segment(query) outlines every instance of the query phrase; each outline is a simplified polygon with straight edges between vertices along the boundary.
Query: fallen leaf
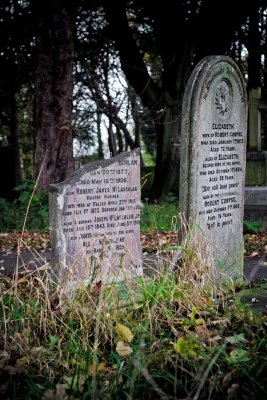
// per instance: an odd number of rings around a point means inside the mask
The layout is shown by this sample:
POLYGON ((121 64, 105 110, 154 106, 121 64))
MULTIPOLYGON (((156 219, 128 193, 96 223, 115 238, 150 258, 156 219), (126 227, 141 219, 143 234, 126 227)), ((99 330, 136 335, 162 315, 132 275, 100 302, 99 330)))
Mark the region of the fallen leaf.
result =
POLYGON ((195 331, 196 333, 201 339, 206 340, 210 340, 211 333, 205 325, 199 325, 195 327, 195 331))
POLYGON ((225 338, 225 341, 231 344, 235 344, 247 342, 247 338, 246 340, 243 333, 241 333, 236 335, 235 335, 225 338))
POLYGON ((93 363, 88 366, 88 375, 91 376, 95 375, 96 373, 101 374, 105 373, 106 369, 106 362, 102 361, 104 362, 97 363, 95 360, 93 363))
POLYGON ((259 255, 260 254, 256 251, 255 251, 251 253, 250 256, 251 257, 255 257, 259 255))
POLYGON ((238 392, 240 387, 238 384, 232 384, 230 388, 228 388, 227 393, 227 399, 229 399, 229 400, 233 398, 236 398, 238 392))
POLYGON ((232 363, 236 363, 245 362, 249 361, 248 353, 249 352, 245 350, 240 348, 241 349, 236 349, 231 351, 230 354, 230 360, 232 363))
POLYGON ((205 325, 205 320, 202 318, 197 318, 196 320, 195 318, 195 323, 198 325, 205 325))
POLYGON ((30 359, 30 357, 28 354, 27 356, 21 357, 21 358, 16 360, 16 366, 22 366, 29 363, 30 359))
POLYGON ((128 343, 130 343, 133 339, 133 335, 130 329, 124 325, 119 323, 117 323, 115 329, 115 331, 119 338, 120 339, 125 342, 128 343))
POLYGON ((131 347, 129 345, 122 341, 117 342, 116 351, 117 352, 119 356, 123 357, 127 357, 131 355, 133 351, 131 347))
POLYGON ((42 352, 43 348, 42 346, 38 347, 35 347, 31 348, 31 354, 37 354, 41 352, 42 352))

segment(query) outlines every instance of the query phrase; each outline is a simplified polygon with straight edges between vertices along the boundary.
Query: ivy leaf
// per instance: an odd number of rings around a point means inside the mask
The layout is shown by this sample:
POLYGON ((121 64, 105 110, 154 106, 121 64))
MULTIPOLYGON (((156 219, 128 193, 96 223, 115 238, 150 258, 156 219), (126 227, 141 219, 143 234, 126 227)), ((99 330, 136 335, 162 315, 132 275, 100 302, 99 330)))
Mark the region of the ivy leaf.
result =
POLYGON ((243 333, 241 333, 236 335, 235 335, 225 338, 225 341, 231 344, 236 344, 243 343, 247 342, 247 338, 246 340, 243 333))
POLYGON ((245 362, 249 361, 248 353, 249 352, 241 348, 237 348, 239 349, 232 350, 230 353, 230 362, 235 363, 233 364, 245 362))

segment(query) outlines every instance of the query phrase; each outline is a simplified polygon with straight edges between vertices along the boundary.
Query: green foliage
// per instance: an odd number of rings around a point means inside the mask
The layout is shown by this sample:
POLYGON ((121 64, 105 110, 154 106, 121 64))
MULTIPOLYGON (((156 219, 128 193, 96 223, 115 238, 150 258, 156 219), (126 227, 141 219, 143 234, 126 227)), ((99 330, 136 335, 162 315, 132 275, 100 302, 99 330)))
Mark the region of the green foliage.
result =
POLYGON ((9 231, 15 229, 14 218, 14 216, 13 211, 11 205, 13 205, 5 200, 6 199, 0 198, 0 231, 2 232, 9 231))
POLYGON ((144 202, 141 212, 141 232, 148 232, 153 230, 164 231, 169 231, 178 228, 178 200, 176 196, 171 193, 163 199, 159 203, 154 203, 144 202))
POLYGON ((259 233, 262 229, 261 225, 259 221, 254 221, 244 220, 243 223, 243 227, 244 233, 250 233, 255 234, 259 233))
POLYGON ((52 281, 48 271, 43 269, 43 274, 38 276, 24 275, 16 280, 4 278, 1 283, 2 306, 0 310, 0 360, 3 367, 2 377, 2 393, 5 398, 24 399, 80 399, 95 398, 103 399, 188 398, 188 394, 197 399, 264 398, 267 385, 266 371, 267 365, 267 337, 266 332, 267 316, 254 313, 248 304, 242 304, 232 291, 228 293, 216 286, 218 296, 214 296, 214 287, 200 289, 191 285, 185 286, 175 274, 166 275, 158 274, 152 279, 147 277, 131 282, 109 285, 101 289, 81 284, 74 293, 68 294, 65 287, 52 281), (235 396, 229 396, 235 390, 235 396))
POLYGON ((14 230, 22 230, 26 217, 26 223, 25 228, 30 231, 36 231, 48 229, 48 200, 47 196, 44 192, 34 193, 34 187, 35 183, 32 181, 25 181, 19 185, 14 189, 18 195, 17 199, 12 203, 0 198, 0 232, 8 232, 14 230), (29 211, 27 215, 26 214, 29 205, 29 211))

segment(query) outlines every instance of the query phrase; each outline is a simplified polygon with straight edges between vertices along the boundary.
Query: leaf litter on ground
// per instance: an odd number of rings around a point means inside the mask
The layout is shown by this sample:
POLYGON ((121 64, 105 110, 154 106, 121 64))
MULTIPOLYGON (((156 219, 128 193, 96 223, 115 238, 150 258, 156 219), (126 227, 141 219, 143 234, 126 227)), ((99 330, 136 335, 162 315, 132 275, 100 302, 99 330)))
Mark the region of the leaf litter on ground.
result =
MULTIPOLYGON (((17 250, 19 241, 21 250, 32 249, 43 251, 49 250, 51 246, 49 233, 45 232, 32 232, 26 231, 22 233, 17 231, 6 233, 0 233, 0 251, 4 253, 17 250)), ((141 244, 144 252, 153 253, 158 251, 167 252, 171 252, 176 250, 178 246, 178 235, 177 231, 160 231, 152 230, 141 234, 141 244)), ((261 257, 267 254, 267 233, 259 233, 255 234, 244 234, 245 250, 245 257, 261 257)))

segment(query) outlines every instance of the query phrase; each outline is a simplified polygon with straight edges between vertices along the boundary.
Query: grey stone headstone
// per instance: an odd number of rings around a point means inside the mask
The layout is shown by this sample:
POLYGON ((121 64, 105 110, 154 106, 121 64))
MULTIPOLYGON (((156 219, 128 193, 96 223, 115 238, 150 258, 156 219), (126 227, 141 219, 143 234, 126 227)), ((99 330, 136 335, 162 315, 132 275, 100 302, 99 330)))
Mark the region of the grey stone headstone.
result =
POLYGON ((260 229, 267 229, 267 186, 255 187, 251 187, 247 186, 245 189, 245 197, 244 214, 244 218, 246 221, 255 222, 259 224, 260 229))
POLYGON ((120 281, 142 275, 140 235, 140 210, 141 206, 140 175, 140 156, 139 149, 131 152, 123 153, 111 159, 99 161, 88 164, 76 171, 66 180, 59 184, 50 185, 49 213, 52 247, 52 264, 58 276, 72 282, 82 279, 93 283, 98 282, 109 283, 115 281, 120 281))
POLYGON ((242 74, 233 60, 224 56, 209 56, 200 61, 192 73, 187 85, 183 105, 181 147, 180 191, 180 210, 187 219, 195 222, 195 234, 207 239, 207 244, 212 250, 216 267, 224 273, 233 278, 241 278, 243 274, 243 222, 247 124, 247 105, 246 90, 242 74))

